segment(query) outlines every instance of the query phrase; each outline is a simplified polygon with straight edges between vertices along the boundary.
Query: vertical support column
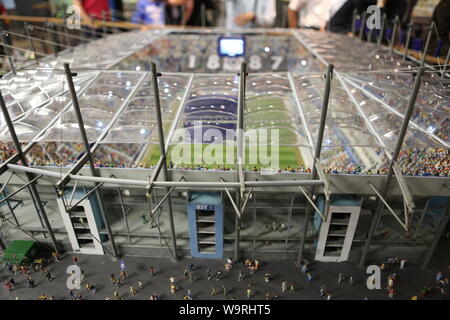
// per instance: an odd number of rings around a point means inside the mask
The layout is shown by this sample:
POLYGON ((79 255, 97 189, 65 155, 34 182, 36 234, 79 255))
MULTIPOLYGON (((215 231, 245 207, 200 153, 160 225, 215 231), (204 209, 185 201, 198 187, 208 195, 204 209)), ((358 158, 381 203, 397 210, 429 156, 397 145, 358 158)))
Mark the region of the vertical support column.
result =
POLYGON ((445 215, 443 216, 430 247, 429 248, 426 253, 425 257, 421 266, 421 269, 426 269, 432 258, 438 245, 441 238, 445 231, 450 220, 450 197, 449 200, 447 204, 447 210, 445 215))
POLYGON ((1 35, 3 46, 5 50, 11 70, 12 71, 15 76, 16 74, 16 72, 12 57, 11 53, 8 47, 7 34, 2 29, 1 34, 1 35))
MULTIPOLYGON (((64 63, 64 68, 66 77, 72 100, 72 104, 76 115, 78 124, 84 147, 89 163, 90 170, 92 177, 97 177, 98 175, 96 170, 94 164, 87 136, 85 129, 84 124, 73 81, 72 77, 77 74, 72 73, 68 63, 64 63)), ((106 228, 108 236, 113 252, 114 257, 119 257, 118 253, 106 212, 103 199, 103 195, 98 187, 95 192, 99 206, 100 212, 106 228)), ((95 186, 99 185, 95 182, 95 186)))
POLYGON ((59 51, 58 40, 55 33, 54 34, 53 24, 47 22, 45 25, 46 32, 49 39, 53 44, 52 43, 54 54, 54 56, 57 57, 59 51))
MULTIPOLYGON (((14 126, 5 103, 5 102, 2 94, 0 90, 0 107, 9 130, 10 135, 14 143, 17 153, 19 154, 22 165, 28 167, 28 163, 26 158, 23 152, 22 153, 22 148, 17 136, 14 126)), ((47 230, 50 236, 55 252, 59 254, 60 253, 56 239, 48 219, 44 208, 38 192, 36 188, 35 183, 31 183, 29 189, 31 194, 34 198, 33 200, 38 209, 41 214, 47 230)), ((34 180, 34 175, 30 173, 26 174, 28 181, 34 180)))
POLYGON ((418 235, 418 233, 422 225, 424 219, 427 213, 431 199, 429 197, 425 205, 423 210, 419 221, 416 227, 416 229, 413 235, 413 239, 416 239, 418 235))
MULTIPOLYGON (((8 198, 6 201, 6 202, 9 210, 14 219, 17 226, 21 226, 20 225, 16 216, 9 200, 8 198)), ((6 193, 4 190, 2 193, 5 198, 7 197, 6 193)), ((42 224, 42 221, 41 222, 42 224)))
POLYGON ((119 199, 121 206, 121 208, 123 216, 124 219, 127 232, 127 237, 130 245, 132 245, 130 234, 129 226, 127 217, 126 215, 126 211, 124 205, 120 188, 117 188, 118 196, 119 194, 119 199))
POLYGON ((404 49, 403 57, 403 61, 407 61, 406 60, 408 53, 409 49, 409 45, 413 28, 413 22, 411 21, 412 22, 408 24, 408 30, 405 44, 404 49))
MULTIPOLYGON (((240 217, 236 214, 235 215, 235 244, 234 261, 239 261, 240 257, 240 237, 241 221, 240 217)), ((236 192, 236 205, 237 203, 239 210, 241 207, 242 199, 240 195, 240 191, 236 192)))
POLYGON ((399 24, 400 24, 400 20, 398 14, 395 18, 393 30, 390 41, 389 52, 391 56, 393 53, 394 46, 396 38, 396 36, 399 24))
MULTIPOLYGON (((316 143, 314 160, 313 162, 312 175, 311 179, 314 180, 317 178, 317 169, 315 164, 320 158, 323 139, 327 114, 328 110, 329 101, 331 90, 331 83, 333 75, 334 65, 329 63, 327 70, 326 77, 326 85, 324 93, 319 130, 316 143)), ((303 260, 305 246, 310 216, 313 209, 311 205, 307 202, 305 210, 305 218, 300 246, 298 255, 297 264, 300 265, 303 260)), ((311 188, 310 198, 314 193, 314 187, 311 188)))
POLYGON ((443 69, 441 75, 441 79, 443 79, 444 78, 447 67, 450 61, 450 48, 449 48, 444 64, 443 69))
MULTIPOLYGON (((152 78, 153 94, 155 107, 158 133, 160 149, 160 152, 163 159, 162 177, 164 181, 168 181, 167 156, 166 158, 165 144, 161 111, 160 99, 159 95, 158 76, 160 76, 157 71, 155 62, 151 62, 151 70, 152 78)), ((176 237, 173 215, 173 210, 171 198, 170 193, 167 199, 167 205, 169 213, 169 220, 171 236, 174 259, 177 261, 178 259, 176 237)), ((165 188, 165 192, 169 192, 169 188, 165 188)))
POLYGON ((352 35, 354 35, 356 31, 356 24, 357 14, 357 10, 356 7, 353 11, 352 18, 352 22, 351 31, 352 35))
POLYGON ((382 19, 380 32, 379 36, 377 40, 377 45, 379 51, 381 48, 383 38, 384 34, 385 28, 387 17, 387 15, 385 14, 383 14, 382 19))
POLYGON ((435 23, 433 20, 428 30, 427 38, 426 41, 425 46, 423 50, 420 66, 421 67, 423 67, 424 66, 427 53, 431 39, 432 33, 433 32, 435 31, 435 23))
POLYGON ((243 170, 244 150, 244 116, 246 93, 247 64, 245 61, 244 61, 241 65, 239 88, 237 120, 237 134, 236 138, 237 146, 237 155, 238 175, 238 179, 240 183, 240 189, 236 198, 236 203, 240 212, 240 218, 236 213, 235 224, 235 253, 234 257, 237 262, 240 256, 240 240, 241 218, 243 214, 242 208, 243 204, 245 187, 244 183, 245 179, 243 170))
POLYGON ((34 54, 34 57, 36 64, 39 64, 39 60, 37 56, 37 53, 35 45, 30 33, 31 26, 28 25, 28 22, 24 22, 24 27, 27 38, 28 37, 30 44, 31 47, 34 54))
MULTIPOLYGON (((394 172, 393 170, 393 166, 397 159, 401 150, 402 145, 405 137, 409 122, 412 115, 417 97, 421 84, 421 80, 424 72, 424 68, 422 66, 417 73, 413 88, 412 94, 411 94, 407 108, 399 135, 392 159, 391 159, 388 172, 383 187, 382 196, 384 200, 387 197, 391 180, 394 172)), ((384 205, 379 197, 377 204, 376 212, 372 220, 371 226, 365 243, 359 264, 361 267, 364 266, 369 247, 378 225, 381 218, 382 213, 384 205)))
POLYGON ((359 39, 362 40, 363 40, 365 27, 367 18, 367 13, 365 12, 364 11, 361 17, 361 23, 359 31, 359 39))
POLYGON ((201 11, 201 25, 202 27, 206 27, 206 6, 204 2, 202 2, 201 5, 200 9, 201 11))

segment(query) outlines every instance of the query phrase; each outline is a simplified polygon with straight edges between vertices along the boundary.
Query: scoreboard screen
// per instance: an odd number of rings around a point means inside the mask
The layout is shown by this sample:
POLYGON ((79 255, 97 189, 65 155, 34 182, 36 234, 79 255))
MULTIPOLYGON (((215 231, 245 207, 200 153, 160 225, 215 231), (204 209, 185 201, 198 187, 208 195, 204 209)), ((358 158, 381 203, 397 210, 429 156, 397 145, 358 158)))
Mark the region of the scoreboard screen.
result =
POLYGON ((240 37, 219 37, 218 40, 218 52, 219 56, 224 57, 238 57, 245 56, 245 39, 240 37))

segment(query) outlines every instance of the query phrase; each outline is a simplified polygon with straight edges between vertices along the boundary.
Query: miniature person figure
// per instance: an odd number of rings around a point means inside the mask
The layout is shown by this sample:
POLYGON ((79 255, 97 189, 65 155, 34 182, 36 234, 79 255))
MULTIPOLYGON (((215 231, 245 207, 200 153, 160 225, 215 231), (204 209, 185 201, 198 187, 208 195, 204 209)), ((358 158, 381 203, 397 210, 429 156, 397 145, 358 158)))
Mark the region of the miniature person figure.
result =
POLYGON ((302 266, 301 271, 304 275, 307 271, 307 266, 305 262, 302 266))
POLYGON ((224 296, 228 295, 227 294, 227 289, 225 285, 222 285, 223 293, 224 296))
POLYGON ((172 284, 171 287, 171 293, 174 294, 176 293, 176 286, 172 284))
POLYGON ((330 291, 327 295, 327 300, 331 300, 331 293, 330 291))
POLYGON ((353 278, 351 275, 349 278, 349 287, 352 287, 354 283, 353 278))
POLYGON ((121 275, 122 280, 127 280, 128 277, 126 272, 125 270, 121 270, 120 273, 120 277, 121 275))
POLYGON ((244 275, 241 269, 240 271, 239 269, 238 280, 236 281, 241 282, 242 282, 244 278, 244 275))
POLYGON ((155 270, 153 266, 150 266, 149 271, 152 275, 153 276, 155 276, 155 270))
POLYGON ((407 261, 406 259, 401 259, 400 262, 400 270, 404 270, 405 264, 407 261))
POLYGON ((222 278, 222 274, 219 270, 216 275, 216 281, 220 281, 222 278))
POLYGON ((75 256, 73 256, 72 259, 73 262, 76 266, 78 263, 78 258, 75 256))
POLYGON ((271 281, 271 276, 270 272, 266 272, 268 273, 265 273, 265 282, 268 283, 271 281))
POLYGON ((338 283, 341 284, 344 279, 343 275, 340 273, 338 276, 338 283))
POLYGON ((216 289, 215 286, 212 286, 211 291, 211 296, 215 296, 217 292, 216 293, 216 289))
POLYGON ((325 285, 322 285, 320 289, 320 297, 323 297, 325 294, 325 285))
POLYGON ((309 272, 307 273, 306 274, 308 283, 311 283, 312 281, 312 276, 309 272))
POLYGON ((140 289, 143 289, 143 284, 141 280, 138 280, 138 284, 140 289))
POLYGON ((287 288, 287 281, 282 281, 281 286, 281 288, 282 292, 286 292, 287 288))
POLYGON ((131 283, 130 286, 130 294, 131 292, 132 296, 135 296, 137 292, 136 290, 132 285, 131 283))
POLYGON ((250 299, 252 295, 252 290, 253 289, 249 288, 246 290, 247 298, 250 299))

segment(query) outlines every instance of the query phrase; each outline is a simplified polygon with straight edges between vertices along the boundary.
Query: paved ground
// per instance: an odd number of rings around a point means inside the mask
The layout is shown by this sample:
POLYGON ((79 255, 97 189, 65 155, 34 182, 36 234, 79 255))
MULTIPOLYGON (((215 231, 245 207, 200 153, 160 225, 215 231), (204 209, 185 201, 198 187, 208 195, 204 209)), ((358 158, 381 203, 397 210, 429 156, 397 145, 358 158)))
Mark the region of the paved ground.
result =
MULTIPOLYGON (((183 259, 177 264, 165 258, 126 257, 122 259, 125 263, 129 278, 118 291, 124 300, 133 299, 148 299, 150 295, 156 292, 164 299, 182 299, 188 288, 191 288, 193 299, 247 299, 245 292, 250 280, 249 272, 243 283, 237 281, 238 271, 244 268, 242 263, 237 263, 229 273, 224 272, 224 261, 213 260, 183 259), (223 281, 207 280, 206 266, 210 266, 213 272, 221 271, 224 276, 223 281), (189 284, 184 278, 183 270, 190 263, 194 263, 193 283, 189 284), (170 294, 168 278, 173 275, 179 291, 174 295, 170 294), (139 292, 133 297, 128 289, 131 283, 139 292), (151 265, 156 269, 157 275, 152 277, 148 270, 151 265), (212 286, 216 287, 218 294, 211 298, 210 291, 212 286), (224 297, 221 285, 226 285, 228 294, 224 297), (139 289, 137 281, 143 281, 143 289, 139 289)), ((352 263, 315 263, 309 268, 314 280, 309 285, 305 277, 292 262, 262 262, 262 266, 254 277, 256 283, 254 299, 265 299, 265 294, 269 291, 277 295, 279 299, 326 299, 319 296, 320 285, 325 284, 332 293, 332 299, 348 299, 361 300, 365 298, 372 299, 387 299, 386 289, 376 290, 368 290, 365 285, 367 277, 365 270, 357 267, 352 263), (339 285, 337 280, 339 272, 347 277, 352 275, 355 282, 354 287, 349 287, 347 282, 339 285), (294 293, 280 291, 282 280, 294 282, 294 293), (264 274, 268 270, 274 278, 271 283, 264 283, 264 274)), ((2 286, 0 290, 0 299, 35 299, 43 293, 54 296, 55 300, 68 299, 66 282, 69 275, 66 272, 67 267, 72 264, 72 255, 66 254, 61 262, 50 264, 50 270, 55 279, 51 282, 44 278, 40 271, 30 274, 37 284, 36 288, 28 288, 25 275, 20 275, 15 279, 18 285, 10 294, 3 286, 5 280, 15 276, 3 266, 0 275, 2 286)), ((108 296, 112 296, 115 288, 111 283, 110 274, 114 273, 117 277, 120 270, 120 261, 115 261, 109 256, 77 255, 80 267, 85 273, 85 280, 96 286, 98 290, 96 294, 82 290, 75 290, 75 294, 82 294, 85 299, 104 299, 108 296)), ((392 272, 397 272, 399 276, 396 299, 409 299, 414 295, 419 295, 421 286, 427 285, 433 287, 436 271, 446 272, 450 262, 448 250, 443 247, 438 263, 434 263, 428 272, 420 271, 417 265, 407 264, 405 270, 400 270, 396 265, 392 270, 382 274, 382 287, 385 288, 387 276, 392 272)), ((432 299, 449 299, 435 291, 432 299)))

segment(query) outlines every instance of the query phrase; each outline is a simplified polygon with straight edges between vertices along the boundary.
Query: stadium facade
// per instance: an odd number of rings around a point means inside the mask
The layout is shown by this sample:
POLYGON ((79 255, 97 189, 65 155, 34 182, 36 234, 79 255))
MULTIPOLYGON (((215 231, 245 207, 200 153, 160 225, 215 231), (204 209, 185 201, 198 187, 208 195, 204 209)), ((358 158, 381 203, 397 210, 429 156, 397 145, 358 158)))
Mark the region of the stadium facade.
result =
POLYGON ((291 30, 255 30, 230 33, 219 29, 165 29, 116 34, 50 55, 10 72, 0 80, 3 116, 1 120, 2 164, 0 168, 2 229, 2 241, 31 238, 46 243, 55 250, 93 254, 200 257, 204 258, 243 257, 300 261, 304 258, 322 261, 366 261, 377 256, 399 255, 428 261, 448 223, 449 211, 450 82, 445 74, 411 59, 405 59, 394 49, 336 34, 291 30), (222 39, 233 39, 245 42, 242 56, 227 56, 218 48, 222 39))

